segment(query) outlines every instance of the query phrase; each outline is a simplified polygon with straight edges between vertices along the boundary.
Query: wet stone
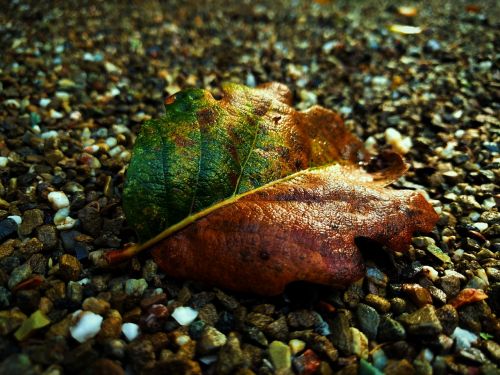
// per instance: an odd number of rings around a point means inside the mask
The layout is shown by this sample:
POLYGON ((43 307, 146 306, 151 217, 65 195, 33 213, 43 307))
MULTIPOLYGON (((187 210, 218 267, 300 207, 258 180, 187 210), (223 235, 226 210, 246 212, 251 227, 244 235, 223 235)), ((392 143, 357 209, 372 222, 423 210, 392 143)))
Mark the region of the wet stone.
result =
POLYGON ((67 280, 71 280, 73 281, 78 280, 81 272, 81 265, 77 258, 73 256, 68 254, 63 254, 59 260, 59 273, 63 279, 67 280))
POLYGON ((418 336, 423 335, 423 336, 439 334, 443 329, 443 328, 437 316, 434 306, 430 305, 426 305, 420 309, 410 314, 403 315, 399 318, 401 322, 406 325, 409 333, 418 336))
POLYGON ((373 294, 368 294, 365 298, 365 303, 373 307, 378 311, 381 313, 385 313, 389 311, 391 307, 391 303, 388 300, 381 296, 373 294))
POLYGON ((269 324, 265 329, 266 334, 272 339, 275 340, 281 341, 285 341, 288 339, 289 331, 287 324, 287 320, 283 315, 282 317, 269 324))
POLYGON ((366 334, 369 339, 376 339, 378 329, 380 321, 380 317, 376 310, 372 307, 362 303, 358 305, 356 311, 356 315, 359 326, 362 332, 366 334))
POLYGON ((385 342, 396 341, 405 339, 406 335, 405 329, 402 324, 388 316, 385 316, 381 318, 380 324, 378 329, 378 333, 377 337, 380 342, 385 342))
POLYGON ((18 231, 21 236, 28 236, 34 229, 43 224, 44 219, 44 215, 42 210, 38 209, 31 209, 33 210, 28 210, 24 212, 23 216, 23 220, 19 227, 18 231))
POLYGON ((20 251, 26 256, 41 252, 43 248, 43 244, 42 243, 39 239, 35 238, 32 238, 28 240, 23 242, 20 247, 20 251))
POLYGON ((44 250, 48 250, 52 249, 56 247, 58 242, 57 231, 54 225, 47 224, 41 226, 37 228, 36 233, 37 238, 42 242, 44 250))
POLYGON ((8 281, 8 285, 9 289, 12 289, 21 282, 25 280, 30 277, 32 273, 32 269, 28 263, 26 263, 22 265, 15 268, 12 272, 8 281))
POLYGON ((436 310, 436 314, 443 328, 443 333, 450 335, 454 332, 455 329, 458 325, 458 321, 459 319, 457 311, 453 306, 447 304, 436 310))
POLYGON ((198 348, 201 354, 207 354, 214 351, 218 349, 226 344, 227 340, 226 336, 215 328, 210 326, 205 326, 205 327, 197 344, 198 348))
POLYGON ((440 283, 441 289, 445 292, 448 297, 453 297, 457 295, 459 293, 460 289, 460 278, 454 275, 445 275, 440 279, 440 283))

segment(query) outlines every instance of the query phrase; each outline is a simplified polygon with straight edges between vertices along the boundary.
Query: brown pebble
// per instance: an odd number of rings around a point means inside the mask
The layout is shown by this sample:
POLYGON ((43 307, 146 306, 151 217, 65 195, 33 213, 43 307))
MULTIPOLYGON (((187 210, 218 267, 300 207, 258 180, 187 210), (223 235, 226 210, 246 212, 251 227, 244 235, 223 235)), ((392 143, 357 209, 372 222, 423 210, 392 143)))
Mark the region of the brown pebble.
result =
POLYGON ((432 304, 432 297, 429 291, 425 288, 418 284, 402 284, 402 291, 406 293, 410 298, 418 307, 422 307, 427 304, 432 304))
POLYGON ((367 294, 365 298, 365 303, 373 307, 378 311, 382 313, 385 313, 389 311, 391 307, 391 305, 389 301, 383 297, 373 294, 367 294))
POLYGON ((65 254, 60 257, 59 263, 59 272, 60 276, 66 280, 71 280, 73 281, 78 280, 81 270, 81 265, 77 258, 69 254, 65 254))

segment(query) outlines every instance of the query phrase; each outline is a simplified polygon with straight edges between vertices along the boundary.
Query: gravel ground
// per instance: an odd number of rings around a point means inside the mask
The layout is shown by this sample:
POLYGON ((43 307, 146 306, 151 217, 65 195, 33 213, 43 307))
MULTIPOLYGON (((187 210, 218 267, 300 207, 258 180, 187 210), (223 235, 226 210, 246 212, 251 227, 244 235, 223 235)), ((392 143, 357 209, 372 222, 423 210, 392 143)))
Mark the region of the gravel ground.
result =
POLYGON ((211 374, 332 374, 448 374, 499 374, 500 357, 500 216, 498 212, 500 163, 499 150, 499 6, 493 1, 428 1, 413 9, 401 10, 385 1, 269 1, 207 1, 188 1, 111 3, 103 1, 45 3, 12 1, 1 5, 0 22, 0 360, 0 374, 126 373, 211 374), (366 278, 344 290, 294 284, 284 295, 274 298, 239 295, 163 275, 146 253, 115 269, 104 270, 93 264, 102 252, 136 241, 124 218, 120 199, 125 171, 137 131, 144 120, 161 115, 164 98, 187 86, 206 87, 217 95, 222 81, 234 81, 252 85, 275 80, 287 84, 294 92, 296 106, 303 109, 317 103, 340 112, 349 127, 375 151, 391 146, 404 154, 412 169, 394 186, 420 190, 426 194, 441 216, 435 232, 414 238, 410 252, 388 260, 374 244, 361 244, 367 255, 366 278), (393 24, 411 25, 415 34, 400 34, 393 24))

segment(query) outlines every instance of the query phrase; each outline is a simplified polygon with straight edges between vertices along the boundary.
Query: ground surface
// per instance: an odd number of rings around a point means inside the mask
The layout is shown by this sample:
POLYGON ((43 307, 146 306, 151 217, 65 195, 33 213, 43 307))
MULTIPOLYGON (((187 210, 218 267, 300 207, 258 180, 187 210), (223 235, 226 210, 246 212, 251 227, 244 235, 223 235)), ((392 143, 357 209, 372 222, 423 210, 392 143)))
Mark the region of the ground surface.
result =
POLYGON ((274 369, 304 373, 377 373, 377 369, 390 374, 498 373, 500 361, 500 278, 498 192, 499 166, 499 7, 493 2, 434 1, 419 6, 417 16, 405 17, 387 2, 292 2, 221 1, 141 2, 117 5, 107 2, 26 3, 17 1, 2 4, 0 18, 0 365, 0 374, 127 373, 273 373, 274 369), (341 112, 348 126, 374 149, 408 146, 408 141, 393 139, 385 129, 393 128, 413 143, 405 155, 412 168, 395 186, 423 190, 442 216, 434 233, 414 239, 410 252, 391 261, 376 256, 369 260, 366 279, 342 291, 301 285, 274 299, 236 295, 193 283, 171 280, 159 271, 146 253, 114 271, 98 269, 92 261, 104 249, 119 248, 136 237, 127 227, 120 201, 124 173, 136 133, 144 120, 161 114, 164 98, 187 86, 206 87, 216 94, 221 82, 228 80, 253 85, 274 80, 287 84, 294 92, 296 105, 302 109, 317 103, 341 112), (197 310, 198 319, 183 328, 170 314, 180 305, 197 310), (407 24, 423 28, 417 35, 404 35, 388 29, 391 24, 407 24), (124 322, 138 324, 141 334, 130 342, 120 331, 124 322), (56 211, 47 198, 52 191, 62 191, 70 200, 56 199, 63 211, 56 211), (480 301, 460 297, 462 307, 454 299, 468 287, 476 297, 484 291, 488 298, 480 301), (89 311, 78 335, 72 313, 80 309, 89 311))

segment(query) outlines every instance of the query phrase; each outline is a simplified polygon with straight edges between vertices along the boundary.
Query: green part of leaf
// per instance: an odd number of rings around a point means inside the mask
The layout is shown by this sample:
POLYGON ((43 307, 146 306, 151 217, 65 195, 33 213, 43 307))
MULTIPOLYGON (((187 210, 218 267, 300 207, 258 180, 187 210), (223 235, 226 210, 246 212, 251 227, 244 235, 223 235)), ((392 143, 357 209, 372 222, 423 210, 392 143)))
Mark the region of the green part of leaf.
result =
MULTIPOLYGON (((296 111, 285 103, 286 99, 272 89, 283 90, 283 86, 253 89, 237 84, 227 84, 223 86, 224 99, 216 100, 206 90, 190 89, 178 93, 167 101, 166 112, 162 118, 146 122, 138 135, 129 167, 123 194, 123 205, 128 221, 138 234, 140 241, 144 242, 189 216, 228 198, 244 193, 307 168, 338 161, 331 158, 324 148, 336 153, 341 152, 324 140, 322 132, 312 128, 304 119, 305 115, 296 111)), ((327 127, 317 127, 322 131, 335 128, 331 121, 327 127)), ((326 116, 322 109, 310 115, 326 116)), ((348 149, 345 153, 350 158, 353 150, 348 149)), ((345 137, 343 125, 340 135, 345 137)), ((334 116, 333 112, 328 112, 328 116, 334 116)))
POLYGON ((481 338, 485 340, 491 340, 494 336, 490 334, 485 332, 481 332, 480 335, 481 338))

